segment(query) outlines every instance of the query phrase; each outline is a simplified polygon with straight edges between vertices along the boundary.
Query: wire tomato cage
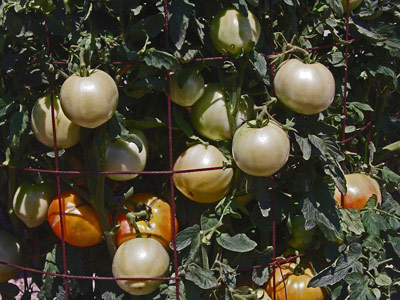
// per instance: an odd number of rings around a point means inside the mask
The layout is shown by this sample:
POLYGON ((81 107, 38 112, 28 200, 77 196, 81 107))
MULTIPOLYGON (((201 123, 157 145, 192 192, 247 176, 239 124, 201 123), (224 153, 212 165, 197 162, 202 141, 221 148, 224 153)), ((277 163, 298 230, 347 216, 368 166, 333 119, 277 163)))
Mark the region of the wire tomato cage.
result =
MULTIPOLYGON (((58 156, 54 155, 55 170, 51 170, 28 168, 19 168, 15 166, 1 165, 0 166, 27 172, 37 172, 54 174, 56 176, 57 190, 57 194, 59 201, 59 212, 62 212, 61 201, 61 194, 60 175, 117 174, 169 175, 171 212, 175 217, 175 202, 173 174, 178 173, 197 172, 222 169, 224 166, 211 168, 174 171, 173 166, 172 118, 172 106, 170 96, 170 71, 166 69, 167 83, 168 144, 169 160, 169 170, 132 172, 114 172, 82 171, 60 171, 59 166, 58 156)), ((179 281, 181 279, 178 275, 178 255, 176 247, 176 230, 175 223, 172 218, 173 243, 174 247, 173 252, 174 261, 173 265, 173 269, 175 276, 170 277, 150 278, 125 278, 90 276, 81 276, 71 275, 67 273, 67 259, 64 232, 63 212, 60 214, 62 255, 64 271, 63 274, 49 272, 12 264, 0 261, 0 264, 6 265, 26 271, 24 275, 26 280, 26 272, 33 272, 63 278, 64 280, 65 291, 68 291, 68 279, 93 280, 174 280, 176 288, 176 299, 179 299, 179 281)), ((345 52, 345 65, 344 82, 343 111, 342 140, 337 142, 342 146, 342 152, 345 153, 345 144, 355 138, 365 130, 369 130, 368 137, 368 145, 371 141, 371 130, 372 120, 368 121, 357 133, 347 139, 345 130, 347 111, 346 107, 347 101, 347 96, 349 45, 356 41, 355 39, 349 39, 349 17, 350 11, 347 9, 346 15, 345 52)), ((237 271, 241 272, 253 269, 269 267, 276 268, 280 268, 282 273, 281 265, 300 257, 306 256, 306 254, 301 254, 290 257, 286 259, 276 259, 276 227, 275 204, 275 189, 271 190, 271 213, 270 215, 272 223, 272 262, 265 265, 259 265, 237 271)), ((274 49, 273 32, 274 13, 273 0, 269 0, 270 32, 270 45, 271 53, 267 54, 261 54, 268 62, 270 73, 270 82, 273 83, 274 73, 274 67, 272 59, 269 55, 279 54, 272 51, 274 49)), ((52 73, 49 72, 49 88, 51 100, 51 115, 53 130, 53 147, 54 153, 58 153, 57 149, 53 98, 54 90, 52 73)), ((169 40, 168 1, 164 0, 164 11, 165 45, 168 53, 169 48, 169 40)), ((202 58, 192 59, 195 62, 232 59, 228 57, 206 57, 202 58)), ((318 46, 304 49, 307 51, 311 51, 343 45, 340 43, 318 46)), ((46 18, 45 26, 46 38, 46 43, 49 53, 51 48, 50 41, 50 35, 48 25, 48 19, 46 18)), ((128 65, 120 72, 126 72, 132 62, 99 62, 103 64, 128 65)), ((274 300, 276 299, 276 281, 274 274, 273 278, 274 300)), ((57 65, 66 64, 66 62, 53 62, 52 65, 57 65)), ((272 84, 270 86, 270 95, 274 95, 272 84)), ((68 292, 65 292, 65 300, 69 298, 68 292)), ((347 8, 349 7, 349 0, 347 0, 347 8)))

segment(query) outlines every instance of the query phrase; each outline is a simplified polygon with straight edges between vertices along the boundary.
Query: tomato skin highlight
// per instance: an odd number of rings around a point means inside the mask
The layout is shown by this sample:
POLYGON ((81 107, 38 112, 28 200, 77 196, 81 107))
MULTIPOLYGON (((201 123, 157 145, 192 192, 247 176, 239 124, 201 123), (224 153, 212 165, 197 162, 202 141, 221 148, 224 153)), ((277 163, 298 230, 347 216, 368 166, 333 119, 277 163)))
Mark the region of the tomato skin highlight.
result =
MULTIPOLYGON (((250 175, 257 176, 267 177, 272 175, 282 168, 286 163, 289 157, 290 149, 290 141, 285 131, 275 123, 271 121, 266 126, 259 128, 253 128, 245 123, 235 132, 232 144, 232 152, 234 160, 238 167, 244 172, 250 175)), ((254 120, 249 122, 254 125, 255 121, 254 120)))
MULTIPOLYGON (((99 243, 103 240, 103 231, 99 220, 95 210, 92 206, 85 202, 77 192, 72 190, 61 193, 61 208, 64 213, 63 218, 64 238, 67 243, 73 246, 80 247, 87 247, 95 245, 99 243)), ((61 239, 62 237, 59 207, 59 201, 58 196, 51 202, 48 212, 48 222, 54 233, 61 239)))
POLYGON ((275 269, 271 274, 266 284, 265 288, 269 296, 273 299, 274 295, 273 284, 273 277, 275 273, 275 289, 276 300, 325 300, 325 294, 324 290, 320 287, 316 288, 311 288, 307 287, 308 284, 312 277, 315 275, 311 268, 307 267, 305 269, 305 273, 302 275, 296 275, 288 268, 290 267, 294 269, 297 265, 294 263, 286 263, 281 265, 281 268, 277 267, 275 269))
MULTIPOLYGON (((233 168, 227 168, 225 169, 221 169, 204 171, 192 172, 174 173, 173 178, 175 185, 180 192, 188 198, 196 202, 203 203, 213 203, 220 200, 229 193, 233 179, 233 168)), ((187 149, 179 156, 175 162, 173 170, 176 171, 218 167, 222 167, 224 163, 228 162, 219 149, 211 145, 206 146, 201 144, 197 144, 187 149)))
MULTIPOLYGON (((118 249, 113 259, 112 268, 113 277, 118 278, 155 278, 164 277, 168 271, 170 261, 168 253, 164 248, 157 240, 149 238, 135 238, 122 243, 118 249)), ((158 288, 162 281, 163 280, 118 280, 116 281, 120 288, 132 295, 148 295, 158 288)))
POLYGON ((273 82, 274 90, 279 101, 287 107, 295 112, 306 115, 310 115, 318 113, 328 108, 334 100, 335 92, 335 80, 329 69, 320 63, 306 64, 297 59, 289 59, 280 65, 273 82))
MULTIPOLYGON (((149 237, 155 239, 160 242, 167 251, 170 249, 169 244, 173 239, 172 217, 171 208, 168 202, 150 193, 139 193, 131 196, 124 204, 130 211, 134 212, 134 204, 143 203, 151 207, 152 213, 149 221, 140 221, 136 222, 137 225, 142 238, 146 238, 149 237)), ((119 213, 117 219, 120 225, 115 237, 118 247, 124 242, 130 239, 136 238, 136 232, 134 227, 130 225, 129 220, 124 213, 119 213)), ((176 217, 174 219, 176 232, 178 229, 178 223, 176 217)))
POLYGON ((61 105, 64 112, 68 119, 77 124, 83 127, 90 128, 96 128, 109 120, 114 114, 117 107, 119 94, 117 86, 113 78, 102 70, 97 69, 90 72, 89 76, 84 77, 74 74, 67 78, 62 85, 60 92, 61 105))
POLYGON ((239 56, 242 53, 246 53, 252 50, 259 40, 261 29, 260 23, 251 11, 248 11, 248 15, 247 17, 241 12, 235 8, 233 7, 221 10, 213 19, 211 23, 210 32, 211 39, 216 50, 223 55, 239 56))
POLYGON ((379 185, 377 181, 371 177, 367 175, 359 173, 354 173, 350 174, 346 174, 345 177, 346 178, 347 194, 343 196, 343 204, 342 201, 342 195, 336 187, 335 190, 334 197, 337 202, 339 206, 342 206, 347 209, 351 208, 356 209, 362 209, 366 204, 371 196, 376 195, 378 203, 382 203, 382 197, 379 185))
MULTIPOLYGON (((54 147, 51 102, 51 98, 50 94, 46 94, 45 96, 38 99, 35 103, 31 112, 31 127, 36 139, 46 146, 52 148, 54 147)), ((72 147, 78 143, 80 139, 80 126, 72 122, 67 118, 62 109, 58 95, 54 93, 53 97, 54 115, 55 122, 56 140, 57 148, 62 148, 64 149, 72 147)))
POLYGON ((54 188, 48 183, 32 184, 25 182, 20 185, 17 189, 14 195, 13 200, 13 208, 14 212, 19 219, 24 222, 27 227, 32 228, 38 226, 47 221, 47 215, 49 206, 53 198, 56 193, 54 188))
MULTIPOLYGON (((0 228, 0 260, 10 264, 19 265, 22 259, 21 246, 18 240, 15 236, 4 229, 0 228)), ((19 269, 1 264, 0 265, 0 283, 6 282, 16 276, 19 271, 19 269)))

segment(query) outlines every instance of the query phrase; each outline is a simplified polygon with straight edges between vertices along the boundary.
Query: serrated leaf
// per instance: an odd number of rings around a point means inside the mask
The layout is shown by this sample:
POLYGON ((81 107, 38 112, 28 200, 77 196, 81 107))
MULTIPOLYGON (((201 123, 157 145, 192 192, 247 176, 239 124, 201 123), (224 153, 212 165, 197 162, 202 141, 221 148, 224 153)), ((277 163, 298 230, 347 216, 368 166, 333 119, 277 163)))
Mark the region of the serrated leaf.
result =
POLYGON ((342 16, 344 12, 343 7, 340 0, 327 0, 326 3, 331 7, 334 12, 336 16, 342 16))
MULTIPOLYGON (((60 271, 58 267, 56 262, 57 250, 57 246, 55 245, 52 250, 53 251, 48 252, 46 256, 46 260, 44 266, 43 271, 51 273, 59 273, 60 271)), ((53 284, 56 278, 54 276, 43 274, 42 278, 43 282, 43 284, 41 287, 41 293, 47 298, 51 298, 53 294, 52 292, 53 286, 53 284)))
POLYGON ((140 19, 137 23, 133 24, 129 29, 128 34, 132 41, 137 41, 146 40, 147 37, 154 38, 161 33, 164 28, 164 24, 165 20, 163 15, 165 14, 159 13, 157 14, 148 16, 145 18, 140 19))
POLYGON ((260 78, 264 78, 266 76, 267 70, 267 63, 265 59, 261 54, 254 51, 249 54, 251 64, 252 64, 260 78))
MULTIPOLYGON (((180 251, 184 249, 191 244, 194 238, 199 236, 200 232, 200 225, 196 224, 192 226, 184 229, 184 230, 178 232, 176 236, 176 241, 177 251, 180 251)), ((173 244, 171 243, 169 248, 173 249, 173 244)))
POLYGON ((169 25, 171 29, 170 31, 171 38, 177 49, 180 50, 182 47, 185 41, 187 29, 189 25, 189 21, 193 8, 196 6, 188 0, 176 0, 171 3, 169 10, 171 16, 169 20, 169 25))
POLYGON ((374 77, 378 76, 376 75, 381 75, 389 78, 391 82, 391 86, 394 90, 397 89, 398 85, 398 79, 396 74, 393 70, 388 67, 380 65, 374 64, 368 64, 365 66, 368 72, 369 73, 374 77))
POLYGON ((27 130, 29 121, 29 113, 26 107, 20 107, 20 110, 12 115, 10 121, 10 133, 8 137, 8 141, 10 145, 10 147, 15 149, 19 147, 21 137, 26 130, 27 130))
POLYGON ((113 292, 108 291, 106 292, 101 295, 101 299, 106 300, 122 300, 124 296, 123 294, 122 294, 118 296, 113 292))
POLYGON ((151 49, 146 50, 143 57, 143 61, 149 66, 151 66, 160 69, 164 68, 167 70, 172 71, 176 71, 180 69, 181 67, 179 62, 177 58, 174 56, 166 52, 158 50, 154 48, 149 48, 151 49))
POLYGON ((245 234, 241 233, 236 235, 232 237, 228 234, 226 233, 222 233, 221 235, 217 237, 217 241, 220 246, 228 250, 235 252, 239 252, 241 253, 248 252, 254 249, 257 245, 257 243, 247 237, 245 234))
POLYGON ((185 273, 185 277, 186 279, 191 281, 201 288, 204 289, 209 289, 214 288, 218 286, 218 281, 211 270, 205 269, 203 269, 193 263, 186 268, 185 273))
POLYGON ((195 135, 190 123, 184 119, 183 115, 181 111, 182 108, 178 108, 177 105, 173 105, 173 116, 175 121, 180 129, 184 132, 186 136, 194 141, 202 141, 200 140, 202 139, 195 135))
POLYGON ((304 138, 295 133, 294 133, 296 141, 298 144, 303 154, 303 158, 304 160, 308 160, 311 156, 311 145, 308 139, 309 138, 304 138))
POLYGON ((341 215, 341 220, 344 224, 342 227, 344 231, 351 233, 353 233, 356 235, 360 235, 365 232, 364 226, 362 222, 360 213, 357 211, 352 212, 346 209, 339 209, 339 211, 341 215))
POLYGON ((382 178, 385 182, 389 182, 396 183, 396 184, 400 183, 400 175, 397 174, 389 169, 388 167, 384 166, 382 170, 382 178))
POLYGON ((388 228, 386 220, 381 216, 371 211, 367 211, 363 214, 362 219, 362 221, 364 225, 366 230, 370 235, 377 236, 379 235, 380 231, 384 231, 388 228))
POLYGON ((252 274, 252 279, 254 283, 261 286, 265 284, 267 281, 271 272, 269 267, 265 267, 267 268, 254 268, 252 274))

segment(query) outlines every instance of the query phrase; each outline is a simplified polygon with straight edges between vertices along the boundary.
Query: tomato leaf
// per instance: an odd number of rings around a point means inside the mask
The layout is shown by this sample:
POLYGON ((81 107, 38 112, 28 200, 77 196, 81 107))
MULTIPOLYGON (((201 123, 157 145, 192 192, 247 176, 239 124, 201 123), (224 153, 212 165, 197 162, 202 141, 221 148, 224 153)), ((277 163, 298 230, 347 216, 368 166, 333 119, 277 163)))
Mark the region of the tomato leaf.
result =
POLYGON ((236 235, 232 237, 228 234, 226 233, 222 233, 221 235, 217 237, 217 241, 220 246, 230 251, 243 253, 244 252, 248 252, 254 249, 257 245, 257 243, 247 237, 245 234, 241 233, 236 235))
MULTIPOLYGON (((57 265, 56 259, 57 253, 57 246, 55 245, 51 251, 47 253, 43 271, 53 273, 58 273, 61 271, 60 270, 57 265)), ((53 284, 56 279, 54 276, 44 274, 42 278, 43 282, 39 294, 44 296, 47 300, 47 298, 52 298, 53 293, 53 284)))
POLYGON ((191 126, 189 122, 185 120, 181 111, 182 108, 178 108, 177 105, 173 105, 173 116, 175 121, 179 127, 185 134, 186 136, 194 141, 202 141, 201 138, 195 135, 191 126))
POLYGON ((393 249, 399 258, 400 256, 400 237, 397 237, 389 236, 389 240, 391 245, 392 245, 393 249))
POLYGON ((14 149, 18 148, 20 144, 21 136, 24 134, 28 127, 29 119, 29 113, 26 107, 20 106, 20 107, 19 111, 14 113, 11 117, 10 122, 10 133, 8 137, 8 140, 11 148, 14 149))
POLYGON ((141 152, 143 148, 143 145, 141 141, 137 135, 128 131, 125 127, 125 117, 117 111, 116 111, 114 115, 110 120, 108 123, 109 125, 109 138, 111 139, 120 138, 127 142, 131 143, 135 143, 138 148, 139 152, 141 152))
POLYGON ((204 231, 214 227, 219 223, 219 219, 216 214, 208 210, 201 215, 201 229, 204 231))
POLYGON ((346 281, 349 285, 349 291, 350 299, 360 299, 358 300, 364 299, 371 300, 376 299, 374 294, 370 288, 368 286, 369 279, 367 275, 365 275, 360 272, 356 272, 351 274, 350 274, 345 277, 345 283, 346 281))
POLYGON ((107 300, 122 300, 124 296, 123 294, 122 294, 118 296, 113 292, 106 291, 108 292, 103 293, 101 297, 103 297, 100 299, 107 300))
POLYGON ((232 4, 235 8, 239 10, 247 17, 248 15, 248 8, 247 4, 245 0, 231 0, 232 4))
POLYGON ((341 217, 341 222, 343 222, 342 227, 343 231, 348 233, 352 233, 356 235, 360 235, 365 232, 365 229, 361 219, 361 215, 359 211, 350 211, 346 209, 340 208, 338 211, 341 217))
POLYGON ((304 160, 308 160, 310 159, 312 150, 311 145, 308 138, 304 138, 295 133, 294 133, 296 141, 298 144, 303 154, 303 158, 304 160))
POLYGON ((166 70, 175 71, 179 70, 181 67, 179 62, 177 58, 174 56, 166 52, 158 50, 154 48, 149 48, 151 49, 146 50, 143 56, 143 61, 149 66, 151 66, 160 69, 165 68, 166 70))
POLYGON ((138 41, 145 40, 146 37, 153 38, 160 34, 164 27, 164 20, 165 22, 164 16, 161 12, 157 14, 148 16, 134 24, 129 28, 128 33, 129 37, 134 41, 138 41))
POLYGON ((188 265, 185 271, 185 278, 193 282, 198 286, 203 289, 209 289, 214 288, 218 285, 218 281, 211 270, 205 269, 200 268, 199 266, 194 264, 189 264, 191 265, 188 265))
POLYGON ((267 63, 264 56, 261 55, 261 54, 254 51, 252 51, 249 55, 250 61, 252 65, 257 72, 258 77, 264 81, 266 76, 267 70, 267 63))
POLYGON ((195 5, 188 0, 178 0, 171 3, 169 10, 171 16, 169 20, 169 25, 171 29, 170 31, 171 38, 174 43, 176 48, 180 50, 185 41, 187 29, 188 29, 190 16, 195 5))
POLYGON ((367 211, 363 214, 362 219, 362 221, 364 225, 366 230, 369 234, 374 236, 378 236, 381 230, 384 231, 389 227, 384 217, 375 213, 371 211, 367 211))
MULTIPOLYGON (((193 239, 199 236, 200 232, 200 225, 196 224, 192 226, 184 229, 184 230, 178 232, 176 236, 176 239, 177 251, 180 251, 184 249, 191 244, 193 239)), ((171 241, 170 246, 170 248, 173 249, 173 244, 171 241)))

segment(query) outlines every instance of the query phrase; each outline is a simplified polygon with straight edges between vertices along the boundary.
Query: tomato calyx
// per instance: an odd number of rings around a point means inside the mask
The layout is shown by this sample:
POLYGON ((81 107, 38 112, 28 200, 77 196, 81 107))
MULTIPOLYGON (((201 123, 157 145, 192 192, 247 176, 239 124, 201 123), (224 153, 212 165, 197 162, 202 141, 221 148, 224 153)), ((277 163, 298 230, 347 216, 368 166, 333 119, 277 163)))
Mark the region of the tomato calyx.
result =
POLYGON ((126 217, 128 218, 129 224, 135 228, 137 238, 138 238, 142 237, 137 222, 142 221, 144 221, 149 228, 153 228, 149 222, 153 215, 152 214, 152 205, 154 205, 155 201, 154 201, 148 205, 147 204, 142 202, 136 203, 134 203, 134 211, 130 211, 126 208, 125 207, 126 213, 126 217))

